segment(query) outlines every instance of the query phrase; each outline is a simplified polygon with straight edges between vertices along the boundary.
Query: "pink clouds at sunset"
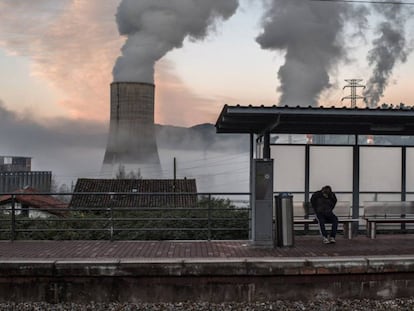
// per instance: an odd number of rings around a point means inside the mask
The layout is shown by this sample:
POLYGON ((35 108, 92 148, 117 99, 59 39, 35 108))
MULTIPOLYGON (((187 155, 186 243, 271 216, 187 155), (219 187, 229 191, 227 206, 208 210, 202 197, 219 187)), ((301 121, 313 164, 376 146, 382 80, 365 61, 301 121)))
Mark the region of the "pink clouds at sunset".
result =
MULTIPOLYGON (((114 17, 119 1, 94 1, 88 0, 62 1, 57 4, 53 0, 29 1, 18 0, 0 4, 0 8, 6 18, 0 21, 0 46, 10 54, 28 58, 31 63, 31 74, 33 78, 43 80, 57 92, 56 110, 63 109, 65 116, 69 118, 91 119, 106 122, 109 117, 109 86, 112 81, 112 70, 116 59, 125 40, 118 32, 114 17)), ((206 99, 202 99, 193 94, 189 87, 184 85, 169 66, 164 62, 157 73, 157 85, 156 122, 180 125, 192 125, 198 122, 213 122, 215 115, 208 106, 213 101, 206 99), (191 111, 201 109, 199 113, 191 111)))
POLYGON ((118 34, 113 21, 107 18, 116 8, 117 4, 109 2, 101 3, 94 1, 61 1, 61 7, 55 7, 49 12, 45 7, 53 1, 40 1, 30 7, 31 13, 21 0, 8 5, 3 5, 3 9, 13 10, 8 19, 0 22, 4 32, 19 33, 19 40, 15 40, 15 36, 2 36, 0 43, 6 50, 29 58, 32 63, 32 75, 36 78, 45 80, 59 92, 59 99, 56 104, 62 106, 67 112, 67 117, 85 118, 101 120, 107 119, 108 113, 107 109, 109 97, 108 86, 112 79, 111 72, 114 61, 122 44, 122 39, 118 34), (25 19, 26 14, 30 16, 29 20, 25 19), (22 19, 24 23, 19 23, 22 19))

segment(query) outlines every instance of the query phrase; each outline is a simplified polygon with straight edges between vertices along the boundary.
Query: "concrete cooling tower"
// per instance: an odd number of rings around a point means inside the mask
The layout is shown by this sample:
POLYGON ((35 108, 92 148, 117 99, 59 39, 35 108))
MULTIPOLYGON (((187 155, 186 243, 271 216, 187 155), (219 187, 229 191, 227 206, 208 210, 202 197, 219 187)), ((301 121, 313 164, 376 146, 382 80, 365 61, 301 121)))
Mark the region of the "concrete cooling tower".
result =
POLYGON ((108 141, 103 163, 102 172, 107 176, 111 171, 114 176, 122 164, 127 172, 140 170, 144 178, 155 178, 160 172, 160 162, 157 148, 154 125, 154 101, 155 85, 147 83, 125 82, 113 82, 111 85, 110 123, 108 141))

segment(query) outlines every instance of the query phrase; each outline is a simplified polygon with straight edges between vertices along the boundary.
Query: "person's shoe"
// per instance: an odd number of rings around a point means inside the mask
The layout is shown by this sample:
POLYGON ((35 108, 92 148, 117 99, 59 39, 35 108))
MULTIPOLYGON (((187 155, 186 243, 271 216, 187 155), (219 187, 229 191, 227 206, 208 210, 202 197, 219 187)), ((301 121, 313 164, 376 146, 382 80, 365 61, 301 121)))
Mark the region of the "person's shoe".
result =
POLYGON ((325 244, 329 244, 330 242, 328 238, 324 237, 323 238, 323 243, 325 244))
POLYGON ((336 243, 336 242, 335 238, 331 237, 329 239, 329 243, 336 243))

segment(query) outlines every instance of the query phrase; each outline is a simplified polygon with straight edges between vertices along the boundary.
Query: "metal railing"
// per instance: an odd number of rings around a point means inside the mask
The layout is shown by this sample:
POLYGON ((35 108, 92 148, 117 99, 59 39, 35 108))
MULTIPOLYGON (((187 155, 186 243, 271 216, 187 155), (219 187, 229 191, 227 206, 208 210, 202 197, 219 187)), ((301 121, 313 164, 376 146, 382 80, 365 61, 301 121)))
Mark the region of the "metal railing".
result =
MULTIPOLYGON (((0 205, 0 240, 146 240, 245 240, 250 238, 251 220, 250 193, 148 193, 126 192, 83 192, 81 193, 6 193, 0 194, 3 205, 0 205), (62 200, 53 202, 47 199, 53 198, 62 200), (9 199, 5 200, 6 195, 9 199)), ((360 194, 368 197, 368 201, 387 201, 387 198, 399 197, 400 192, 361 192, 360 194)), ((294 201, 302 201, 304 192, 297 192, 293 191, 294 201)), ((413 225, 402 224, 400 229, 404 230, 414 228, 413 225)), ((414 192, 407 192, 407 201, 411 201, 414 196, 414 192)), ((351 195, 351 192, 339 191, 338 194, 351 195)), ((359 230, 364 230, 364 223, 361 219, 359 230)))
POLYGON ((76 239, 99 240, 226 240, 248 239, 250 230, 251 214, 249 193, 149 193, 127 192, 97 192, 81 193, 10 193, 7 205, 3 205, 0 214, 0 239, 17 240, 71 240, 76 239), (55 201, 58 197, 62 201, 55 201))

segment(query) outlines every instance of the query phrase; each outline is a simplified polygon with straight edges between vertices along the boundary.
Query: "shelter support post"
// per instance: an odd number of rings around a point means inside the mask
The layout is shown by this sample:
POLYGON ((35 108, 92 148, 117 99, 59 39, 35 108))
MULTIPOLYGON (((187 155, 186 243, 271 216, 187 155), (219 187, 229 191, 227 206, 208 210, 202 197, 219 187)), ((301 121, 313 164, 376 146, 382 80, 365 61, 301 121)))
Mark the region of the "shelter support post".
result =
MULTIPOLYGON (((254 154, 254 134, 250 132, 250 151, 249 176, 250 186, 249 184, 250 195, 249 202, 251 208, 254 204, 253 195, 251 192, 253 188, 253 174, 254 154)), ((252 207, 249 211, 249 240, 252 240, 252 207)))
MULTIPOLYGON (((359 195, 360 187, 359 182, 360 160, 360 147, 358 143, 358 135, 356 135, 355 139, 355 143, 353 147, 353 175, 352 198, 352 216, 355 220, 359 218, 359 195)), ((358 222, 356 222, 352 224, 352 232, 355 236, 357 234, 359 225, 358 222)))
POLYGON ((271 157, 270 140, 270 132, 265 132, 264 135, 263 153, 263 158, 266 159, 270 159, 271 157))
MULTIPOLYGON (((407 163, 406 165, 407 157, 407 150, 406 146, 403 146, 401 150, 401 201, 406 201, 407 181, 407 163)), ((406 223, 402 223, 401 226, 401 230, 406 230, 406 223)))
MULTIPOLYGON (((305 146, 305 181, 304 190, 305 188, 304 199, 305 217, 309 219, 310 199, 310 145, 308 144, 306 145, 305 146)), ((309 229, 309 224, 304 224, 305 233, 307 233, 309 229)))
POLYGON ((407 181, 407 147, 405 146, 403 146, 401 152, 402 152, 401 157, 402 158, 401 161, 402 164, 401 169, 401 201, 406 201, 407 181))

